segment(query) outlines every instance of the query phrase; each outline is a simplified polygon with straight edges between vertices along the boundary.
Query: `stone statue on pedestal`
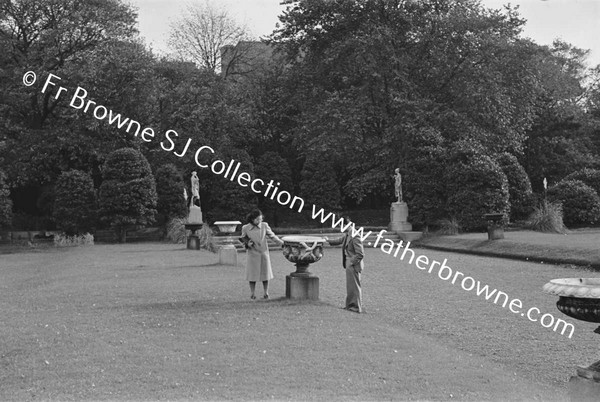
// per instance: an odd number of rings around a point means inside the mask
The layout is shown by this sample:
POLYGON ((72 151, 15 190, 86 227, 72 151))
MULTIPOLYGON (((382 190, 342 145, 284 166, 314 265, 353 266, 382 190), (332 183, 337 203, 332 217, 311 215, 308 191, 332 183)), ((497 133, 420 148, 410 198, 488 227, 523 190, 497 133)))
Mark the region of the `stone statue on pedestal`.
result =
POLYGON ((402 179, 399 168, 395 168, 395 173, 393 177, 394 181, 396 201, 391 204, 390 213, 390 220, 389 229, 396 232, 401 232, 412 231, 412 225, 407 221, 408 215, 408 205, 403 201, 402 190, 402 179))
POLYGON ((202 214, 200 205, 199 184, 199 179, 197 176, 197 172, 193 170, 191 177, 191 200, 189 206, 189 210, 188 223, 202 223, 202 214))

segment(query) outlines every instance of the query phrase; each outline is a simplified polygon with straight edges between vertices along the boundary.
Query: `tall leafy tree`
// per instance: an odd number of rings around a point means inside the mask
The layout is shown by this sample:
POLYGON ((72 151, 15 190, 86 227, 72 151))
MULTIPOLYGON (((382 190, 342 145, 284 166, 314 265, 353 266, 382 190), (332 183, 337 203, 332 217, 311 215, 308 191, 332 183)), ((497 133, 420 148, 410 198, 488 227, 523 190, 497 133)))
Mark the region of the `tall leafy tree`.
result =
POLYGON ((341 206, 341 194, 335 171, 332 162, 322 155, 316 154, 311 154, 307 159, 304 164, 301 174, 302 179, 300 183, 300 189, 301 195, 307 204, 307 211, 310 210, 310 204, 314 204, 318 209, 323 208, 328 211, 339 210, 341 206))
POLYGON ((95 227, 96 223, 97 201, 93 180, 89 174, 78 170, 70 170, 72 171, 63 172, 58 179, 55 188, 55 194, 53 214, 58 228, 64 231, 68 235, 73 235, 87 232, 91 233, 95 227))
POLYGON ((104 164, 102 172, 103 180, 99 190, 99 215, 101 220, 114 228, 120 242, 125 242, 126 228, 136 225, 147 225, 153 223, 155 218, 157 201, 156 183, 148 162, 140 152, 131 148, 122 148, 111 153, 104 164))
POLYGON ((157 208, 158 216, 157 223, 165 228, 170 219, 183 217, 187 215, 186 201, 184 197, 184 189, 185 187, 183 179, 177 168, 174 164, 167 164, 158 168, 155 174, 157 195, 158 199, 157 208))
MULTIPOLYGON (((291 170, 287 162, 282 156, 275 152, 269 151, 259 157, 256 164, 256 175, 264 180, 273 180, 278 187, 279 191, 286 191, 291 194, 294 194, 294 185, 291 174, 291 170)), ((273 217, 272 224, 277 227, 279 225, 282 214, 286 212, 283 206, 268 197, 260 197, 258 200, 259 206, 263 212, 268 214, 273 217)))
POLYGON ((10 226, 12 221, 12 202, 10 198, 10 191, 8 185, 5 178, 5 174, 0 170, 0 228, 6 228, 10 226))
POLYGON ((371 193, 382 194, 387 190, 386 178, 393 169, 409 160, 413 151, 408 145, 422 128, 430 127, 450 142, 462 139, 473 140, 496 152, 508 150, 518 152, 535 113, 534 103, 537 93, 534 64, 538 47, 519 36, 523 21, 511 7, 503 11, 486 10, 475 0, 442 0, 410 1, 388 0, 346 1, 287 1, 289 7, 281 18, 281 27, 270 39, 288 54, 290 80, 296 81, 297 101, 302 112, 293 135, 296 146, 306 152, 321 149, 331 150, 345 168, 350 179, 343 189, 358 200, 371 193))
POLYGON ((0 3, 0 32, 3 57, 0 66, 10 73, 3 89, 13 93, 15 100, 23 99, 17 105, 16 114, 25 116, 25 126, 36 129, 42 128, 58 104, 51 90, 42 95, 39 84, 27 89, 22 88, 21 77, 26 70, 33 70, 42 78, 48 73, 60 74, 63 68, 86 57, 90 51, 109 38, 130 38, 135 32, 135 21, 136 15, 132 9, 118 0, 5 0, 0 3))

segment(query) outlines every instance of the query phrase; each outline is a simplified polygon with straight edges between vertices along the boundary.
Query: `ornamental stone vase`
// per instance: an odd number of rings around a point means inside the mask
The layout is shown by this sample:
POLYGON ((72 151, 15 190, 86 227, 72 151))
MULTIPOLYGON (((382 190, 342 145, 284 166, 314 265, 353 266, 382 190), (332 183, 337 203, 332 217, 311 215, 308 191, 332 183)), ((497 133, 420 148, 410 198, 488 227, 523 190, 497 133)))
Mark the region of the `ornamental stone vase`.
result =
POLYGON ((229 265, 238 266, 238 257, 237 250, 234 245, 235 243, 231 235, 236 231, 238 225, 242 223, 239 221, 218 221, 213 223, 218 227, 220 232, 228 235, 226 239, 224 244, 219 248, 219 263, 223 265, 229 265))
POLYGON ((319 237, 309 236, 285 236, 281 238, 284 242, 282 248, 284 257, 289 261, 295 264, 297 270, 289 275, 294 276, 310 276, 313 274, 307 270, 309 265, 318 261, 323 257, 323 244, 325 243, 325 239, 319 237))
POLYGON ((284 242, 283 247, 283 254, 285 258, 296 265, 296 271, 286 276, 286 297, 292 299, 298 299, 319 300, 319 278, 313 274, 308 269, 309 265, 318 261, 323 257, 323 245, 326 240, 320 237, 308 236, 285 236, 281 238, 284 242))
MULTIPOLYGON (((600 323, 600 278, 563 278, 559 279, 554 279, 544 285, 543 290, 547 293, 558 296, 557 308, 563 313, 578 320, 596 323, 600 323)), ((586 367, 582 366, 577 366, 577 375, 570 378, 569 385, 569 392, 571 399, 579 401, 598 400, 600 393, 600 361, 598 361, 586 367)), ((600 333, 600 326, 593 332, 600 333)))

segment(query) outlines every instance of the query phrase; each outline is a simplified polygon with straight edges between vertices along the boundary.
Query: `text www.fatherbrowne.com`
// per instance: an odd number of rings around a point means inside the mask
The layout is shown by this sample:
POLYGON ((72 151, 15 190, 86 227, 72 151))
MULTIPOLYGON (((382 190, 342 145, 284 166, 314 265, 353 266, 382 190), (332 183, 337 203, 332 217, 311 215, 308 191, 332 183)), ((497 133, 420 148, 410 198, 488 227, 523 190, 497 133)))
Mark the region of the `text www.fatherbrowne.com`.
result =
MULTIPOLYGON (((437 277, 454 285, 458 285, 465 291, 475 291, 476 295, 483 298, 487 301, 492 300, 494 304, 501 305, 504 309, 508 304, 508 309, 513 313, 524 317, 533 322, 537 322, 545 328, 550 328, 555 332, 560 331, 561 336, 568 332, 568 338, 571 338, 575 330, 574 325, 561 319, 555 318, 552 314, 548 313, 542 315, 540 309, 534 307, 524 310, 522 301, 516 298, 512 299, 506 293, 490 287, 459 271, 453 269, 447 265, 447 258, 442 262, 430 259, 425 255, 417 255, 414 250, 410 248, 410 241, 405 244, 402 240, 396 243, 383 237, 387 230, 381 230, 376 236, 376 240, 372 246, 380 249, 387 254, 399 257, 403 261, 407 260, 408 264, 413 264, 419 269, 433 275, 437 274, 437 277)), ((371 230, 366 233, 362 227, 356 229, 353 223, 344 223, 344 219, 340 217, 336 218, 335 214, 331 213, 326 214, 322 209, 318 210, 313 206, 313 219, 318 219, 323 223, 331 220, 331 227, 335 229, 339 227, 340 231, 346 231, 350 227, 352 237, 358 236, 364 242, 372 234, 371 230)))

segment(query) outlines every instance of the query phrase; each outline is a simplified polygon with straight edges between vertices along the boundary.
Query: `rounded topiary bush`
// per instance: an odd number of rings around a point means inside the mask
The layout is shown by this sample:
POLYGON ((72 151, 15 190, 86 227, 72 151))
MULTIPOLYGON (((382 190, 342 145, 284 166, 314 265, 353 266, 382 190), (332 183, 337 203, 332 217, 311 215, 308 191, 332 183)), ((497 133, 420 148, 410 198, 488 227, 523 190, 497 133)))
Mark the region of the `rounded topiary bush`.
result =
POLYGON ((486 223, 483 216, 488 213, 501 213, 508 215, 510 205, 509 201, 508 180, 498 163, 488 156, 481 153, 481 150, 467 143, 458 143, 448 161, 448 165, 444 177, 448 196, 446 206, 448 216, 457 220, 461 227, 466 231, 481 230, 486 228, 486 223))
POLYGON ((567 181, 572 180, 578 180, 593 188, 600 196, 600 170, 596 169, 585 168, 567 175, 563 180, 567 181))
POLYGON ((120 241, 124 243, 127 226, 136 225, 146 225, 151 223, 155 220, 157 200, 156 184, 147 159, 138 151, 131 148, 123 148, 110 153, 102 169, 103 181, 99 190, 99 215, 101 220, 114 228, 120 241))
POLYGON ((530 180, 525 170, 514 155, 507 153, 502 153, 495 158, 507 178, 508 182, 510 209, 510 216, 511 220, 518 220, 527 218, 533 212, 534 202, 534 197, 530 180))
POLYGON ((159 225, 165 227, 170 220, 174 218, 181 218, 187 216, 187 210, 186 201, 184 197, 184 191, 185 185, 182 177, 175 165, 171 164, 167 164, 158 168, 155 173, 157 197, 157 210, 158 214, 157 221, 159 225))
POLYGON ((583 182, 578 180, 563 180, 548 189, 548 197, 553 201, 561 201, 563 210, 563 220, 566 225, 592 225, 600 222, 600 198, 594 189, 583 182))
POLYGON ((96 194, 93 181, 89 174, 78 170, 71 170, 61 174, 56 182, 53 215, 58 228, 64 231, 67 235, 72 236, 78 234, 89 233, 93 232, 97 211, 96 194))
POLYGON ((0 229, 9 227, 12 222, 12 202, 10 198, 10 192, 4 173, 0 170, 0 229))
MULTIPOLYGON (((417 131, 407 139, 407 147, 412 150, 407 156, 402 170, 403 176, 403 192, 410 211, 409 219, 414 227, 426 228, 430 226, 437 227, 442 219, 447 218, 445 207, 447 193, 445 187, 444 171, 446 166, 445 161, 448 152, 444 145, 443 137, 438 131, 430 127, 426 127, 417 131)), ((391 183, 391 175, 388 183, 391 183)), ((392 198, 394 193, 390 191, 392 198)))

